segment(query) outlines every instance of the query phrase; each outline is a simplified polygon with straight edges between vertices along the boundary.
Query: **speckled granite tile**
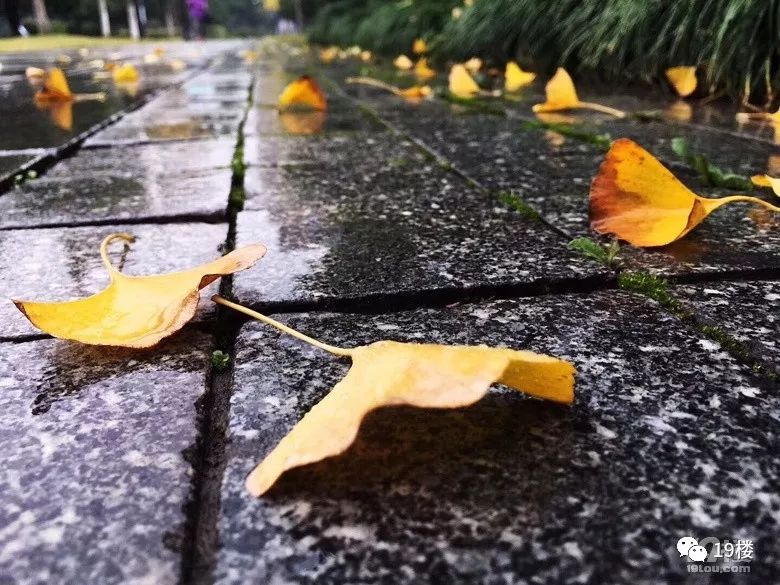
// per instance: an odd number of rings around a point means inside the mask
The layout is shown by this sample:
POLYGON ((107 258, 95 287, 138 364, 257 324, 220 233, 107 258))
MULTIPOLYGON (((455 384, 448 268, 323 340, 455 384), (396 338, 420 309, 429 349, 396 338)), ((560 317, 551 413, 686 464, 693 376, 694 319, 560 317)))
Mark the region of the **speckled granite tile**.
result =
POLYGON ((770 369, 780 374, 780 302, 780 281, 732 281, 730 282, 714 282, 676 286, 671 289, 672 294, 705 325, 717 326, 743 344, 746 350, 770 369))
POLYGON ((466 289, 475 293, 487 287, 506 287, 540 291, 563 281, 587 287, 612 278, 611 271, 568 250, 565 240, 539 221, 525 217, 490 196, 469 187, 461 178, 440 168, 435 162, 423 167, 410 169, 381 165, 359 170, 312 167, 249 168, 244 179, 247 196, 245 211, 238 215, 237 245, 260 241, 268 247, 268 253, 256 273, 236 274, 233 289, 242 301, 252 304, 271 302, 333 302, 351 299, 372 304, 392 294, 407 298, 423 293, 445 294, 466 289))
POLYGON ((220 220, 225 217, 233 172, 228 168, 185 174, 168 173, 162 175, 118 172, 114 174, 100 173, 67 177, 45 176, 28 183, 0 197, 0 227, 5 228, 112 223, 130 219, 136 220, 184 217, 208 220, 220 220))
POLYGON ((153 177, 161 178, 166 176, 197 173, 209 168, 225 168, 230 167, 236 144, 236 137, 223 137, 225 138, 157 144, 146 144, 131 146, 116 146, 112 148, 83 149, 74 156, 63 160, 46 173, 46 177, 61 177, 68 178, 78 175, 108 174, 124 178, 153 177))
POLYGON ((205 390, 211 340, 205 334, 182 333, 149 352, 97 348, 55 340, 0 344, 0 445, 4 460, 0 473, 0 582, 20 585, 51 583, 74 585, 135 583, 174 584, 179 581, 180 549, 192 471, 183 453, 196 442, 196 402, 205 390))
MULTIPOLYGON (((108 234, 121 231, 132 233, 137 239, 126 252, 121 245, 112 246, 112 261, 128 274, 140 275, 170 272, 188 268, 218 258, 227 235, 227 224, 184 224, 112 226, 3 231, 0 237, 0 308, 0 338, 9 339, 39 333, 9 300, 64 300, 95 294, 108 284, 107 274, 100 258, 99 247, 102 240, 108 234)), ((213 315, 213 303, 203 300, 197 314, 199 320, 213 315)), ((217 283, 202 292, 202 298, 206 299, 217 290, 217 283)))
POLYGON ((674 546, 682 536, 752 539, 755 549, 750 582, 770 582, 779 575, 780 497, 774 488, 780 472, 776 456, 780 396, 756 385, 751 373, 710 341, 700 338, 652 302, 615 291, 586 295, 557 295, 380 315, 338 314, 291 315, 283 319, 301 331, 337 345, 352 346, 384 338, 402 341, 486 344, 542 351, 568 359, 577 365, 577 399, 571 408, 531 399, 499 387, 474 406, 458 410, 382 409, 365 420, 356 442, 344 455, 288 472, 266 496, 254 500, 242 487, 246 474, 311 407, 345 374, 349 365, 257 323, 245 325, 238 338, 227 469, 224 479, 216 582, 222 585, 247 582, 288 583, 637 583, 683 582, 688 573, 674 546))

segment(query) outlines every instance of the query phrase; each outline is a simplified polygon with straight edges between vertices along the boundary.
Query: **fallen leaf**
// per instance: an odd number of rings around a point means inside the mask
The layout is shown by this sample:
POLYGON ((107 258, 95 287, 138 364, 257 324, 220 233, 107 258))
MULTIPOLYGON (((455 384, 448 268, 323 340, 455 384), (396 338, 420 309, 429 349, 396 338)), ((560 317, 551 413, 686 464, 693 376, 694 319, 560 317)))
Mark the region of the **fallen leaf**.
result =
POLYGON ((537 397, 570 405, 574 397, 574 366, 566 361, 532 352, 482 346, 457 346, 381 341, 351 349, 337 348, 314 340, 262 315, 219 297, 214 297, 215 301, 272 325, 296 337, 334 354, 351 358, 352 366, 346 376, 317 404, 308 412, 249 475, 246 481, 247 490, 255 496, 264 494, 285 471, 343 453, 355 439, 362 421, 369 412, 385 406, 409 405, 424 408, 457 408, 474 404, 486 394, 490 385, 497 382, 537 397))
POLYGON ((749 121, 767 121, 773 126, 775 144, 780 144, 780 107, 776 112, 772 113, 768 112, 740 112, 736 114, 736 119, 739 124, 742 124, 749 121))
POLYGON ((399 55, 393 62, 396 68, 403 70, 410 70, 414 65, 412 61, 405 55, 399 55))
POLYGON ((153 52, 148 54, 144 55, 143 60, 144 64, 151 65, 159 63, 161 59, 161 57, 157 52, 153 52))
POLYGON ((371 61, 372 59, 372 55, 371 51, 365 50, 360 52, 360 58, 362 62, 367 63, 371 61))
POLYGON ((35 94, 35 99, 36 103, 42 103, 54 101, 72 101, 74 98, 62 69, 55 67, 47 72, 44 79, 43 88, 35 94))
POLYGON ((536 76, 534 73, 523 71, 516 62, 511 61, 507 63, 505 71, 505 90, 509 92, 515 92, 524 87, 530 84, 535 80, 536 76))
POLYGON ((101 244, 100 252, 110 279, 108 287, 93 296, 71 301, 57 302, 13 301, 34 326, 55 337, 73 340, 88 344, 133 347, 139 348, 151 346, 180 329, 194 315, 199 299, 199 290, 225 275, 249 268, 265 254, 265 247, 258 245, 246 246, 214 261, 185 271, 153 276, 128 276, 121 273, 112 265, 108 256, 108 246, 115 240, 134 241, 130 234, 119 233, 107 236, 101 244))
MULTIPOLYGON (((187 67, 186 63, 180 59, 174 59, 169 62, 169 66, 173 72, 179 72, 184 71, 187 67)), ((244 61, 248 64, 250 64, 255 61, 244 61)))
POLYGON ((297 107, 305 107, 316 110, 323 111, 327 110, 327 102, 324 94, 314 80, 308 76, 303 76, 286 86, 279 98, 278 103, 278 108, 282 111, 296 108, 297 107))
POLYGON ((460 64, 456 64, 451 69, 449 76, 449 91, 454 95, 461 98, 472 98, 480 93, 480 88, 471 76, 464 65, 460 64))
POLYGON ((764 174, 765 175, 756 175, 751 177, 752 183, 757 186, 771 188, 776 195, 780 196, 780 178, 774 178, 768 175, 764 174))
POLYGON ((333 46, 320 50, 319 55, 320 59, 323 63, 328 64, 332 62, 338 55, 339 51, 338 47, 333 46))
POLYGON ((118 83, 130 83, 138 81, 140 76, 136 67, 131 63, 123 63, 113 69, 112 74, 113 80, 118 83))
POLYGON ((352 84, 359 84, 366 85, 388 91, 411 102, 415 103, 431 96, 433 92, 429 86, 420 86, 416 85, 405 89, 401 89, 397 87, 377 79, 369 77, 348 77, 345 82, 352 84))
POLYGON ((667 79, 681 97, 686 97, 690 95, 695 91, 697 86, 696 66, 678 66, 666 69, 665 74, 667 79))
POLYGON ((548 82, 545 87, 546 99, 545 103, 534 105, 532 109, 535 113, 540 113, 562 111, 576 109, 589 109, 612 115, 620 118, 625 117, 625 113, 617 109, 602 105, 589 102, 583 102, 579 100, 574 84, 570 76, 566 70, 559 67, 554 75, 548 82))
POLYGON ((416 55, 421 55, 427 53, 427 46, 426 42, 422 39, 418 38, 413 42, 412 52, 416 55))
POLYGON ((463 11, 461 7, 454 7, 451 12, 451 16, 453 20, 457 20, 462 16, 463 12, 463 11))
POLYGON ((436 76, 436 71, 428 66, 427 59, 421 57, 415 66, 414 72, 416 76, 419 80, 424 81, 428 80, 436 76))
POLYGON ((66 131, 71 131, 73 127, 73 101, 66 100, 64 101, 36 101, 36 106, 41 110, 49 112, 53 123, 58 127, 66 131))
POLYGON ((476 57, 474 57, 466 61, 463 65, 467 71, 473 75, 477 74, 481 69, 483 64, 482 60, 476 57))
POLYGON ((25 73, 26 77, 30 80, 36 80, 45 78, 46 73, 44 69, 30 66, 26 68, 25 73))
POLYGON ((623 138, 614 142, 591 185, 590 196, 590 226, 599 233, 612 234, 636 246, 648 247, 663 246, 680 239, 696 227, 712 212, 727 203, 737 201, 751 202, 775 211, 780 209, 761 199, 744 195, 736 195, 715 199, 702 197, 689 190, 665 167, 648 152, 631 140, 623 138))
POLYGON ((280 122, 285 131, 294 135, 311 135, 319 133, 324 126, 327 118, 327 113, 323 111, 310 111, 306 112, 279 112, 279 118, 280 122))

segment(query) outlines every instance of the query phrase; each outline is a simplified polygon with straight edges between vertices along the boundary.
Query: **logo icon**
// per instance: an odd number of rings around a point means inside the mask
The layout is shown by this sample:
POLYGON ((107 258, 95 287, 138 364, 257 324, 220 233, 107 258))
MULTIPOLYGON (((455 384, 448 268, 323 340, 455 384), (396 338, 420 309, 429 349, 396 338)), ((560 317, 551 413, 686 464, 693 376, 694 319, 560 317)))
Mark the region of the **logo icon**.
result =
POLYGON ((689 552, 692 547, 698 546, 698 542, 694 537, 686 536, 679 539, 677 543, 676 547, 681 557, 683 556, 687 556, 689 552))

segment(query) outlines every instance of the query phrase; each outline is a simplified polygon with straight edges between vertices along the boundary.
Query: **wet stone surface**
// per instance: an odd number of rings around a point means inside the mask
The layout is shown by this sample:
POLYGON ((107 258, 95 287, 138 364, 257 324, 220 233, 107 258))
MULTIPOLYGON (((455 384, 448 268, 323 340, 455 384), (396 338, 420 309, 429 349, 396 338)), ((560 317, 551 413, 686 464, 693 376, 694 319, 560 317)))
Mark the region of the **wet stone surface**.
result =
MULTIPOLYGON (((187 224, 114 226, 3 231, 0 237, 0 297, 3 301, 0 305, 0 338, 13 339, 39 333, 9 299, 52 301, 82 297, 99 292, 109 283, 99 252, 100 243, 107 234, 126 231, 138 239, 127 249, 118 244, 111 247, 111 259, 122 271, 132 275, 146 275, 186 269, 219 257, 227 234, 227 224, 187 224)), ((217 291, 218 284, 213 284, 201 293, 202 300, 197 315, 199 320, 213 316, 213 304, 207 299, 217 291)))
POLYGON ((154 219, 182 217, 201 220, 218 221, 224 219, 231 183, 232 171, 226 168, 187 174, 146 175, 115 173, 77 175, 66 178, 45 176, 27 183, 0 197, 0 228, 9 228, 64 225, 80 225, 119 222, 130 219, 154 219))
POLYGON ((751 374, 710 341, 700 338, 652 303, 615 291, 586 295, 547 296, 382 315, 328 314, 292 315, 285 319, 291 326, 335 345, 352 346, 386 338, 400 341, 485 344, 535 350, 569 359, 577 366, 577 398, 572 408, 539 401, 498 386, 473 407, 453 410, 382 409, 367 418, 354 445, 342 456, 287 472, 265 497, 254 499, 243 488, 244 477, 346 372, 349 365, 257 323, 245 325, 238 338, 227 469, 224 479, 216 582, 376 583, 413 582, 460 583, 620 582, 644 584, 685 580, 687 568, 674 547, 681 533, 753 539, 755 551, 750 578, 762 582, 777 577, 780 498, 774 488, 780 473, 776 459, 779 395, 758 386, 751 374))
POLYGON ((770 370, 780 374, 780 301, 780 282, 764 281, 715 282, 676 286, 671 290, 672 294, 683 302, 684 307, 691 311, 705 326, 716 327, 744 345, 744 349, 770 370))
POLYGON ((262 242, 269 248, 260 270, 235 275, 234 292, 246 303, 334 301, 348 299, 374 300, 397 294, 408 299, 417 295, 466 289, 476 291, 488 286, 542 290, 561 280, 582 285, 608 281, 612 272, 567 250, 565 240, 537 220, 520 215, 491 196, 474 189, 457 176, 432 163, 410 169, 384 165, 354 169, 309 167, 249 168, 245 176, 246 210, 238 215, 237 245, 262 242))
POLYGON ((0 343, 0 446, 4 455, 0 479, 0 527, 0 581, 11 583, 59 583, 76 585, 86 583, 176 583, 179 574, 180 554, 178 547, 184 533, 184 506, 188 499, 192 470, 183 453, 196 439, 196 402, 204 392, 211 340, 202 334, 184 333, 158 346, 154 352, 123 351, 79 345, 57 340, 46 340, 24 343, 0 343))

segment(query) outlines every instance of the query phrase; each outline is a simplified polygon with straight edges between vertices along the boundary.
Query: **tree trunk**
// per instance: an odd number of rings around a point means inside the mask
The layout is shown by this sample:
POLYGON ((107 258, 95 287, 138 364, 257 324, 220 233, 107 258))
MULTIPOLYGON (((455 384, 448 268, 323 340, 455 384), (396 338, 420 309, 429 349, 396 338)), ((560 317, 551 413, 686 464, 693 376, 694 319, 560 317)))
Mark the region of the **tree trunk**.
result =
POLYGON ((134 40, 140 40, 140 32, 136 5, 134 0, 128 0, 127 6, 128 29, 130 37, 134 40))
POLYGON ((304 20, 302 4, 302 0, 294 0, 294 7, 297 24, 299 33, 303 31, 304 24, 304 20))
POLYGON ((98 5, 101 29, 101 33, 103 37, 109 37, 111 33, 109 13, 107 7, 107 0, 98 0, 98 5))
POLYGON ((176 25, 175 4, 174 0, 166 0, 165 5, 164 11, 165 11, 164 17, 166 30, 169 37, 176 37, 176 25))
POLYGON ((44 0, 33 0, 33 8, 36 25, 39 33, 48 33, 51 29, 51 24, 47 12, 44 0))

